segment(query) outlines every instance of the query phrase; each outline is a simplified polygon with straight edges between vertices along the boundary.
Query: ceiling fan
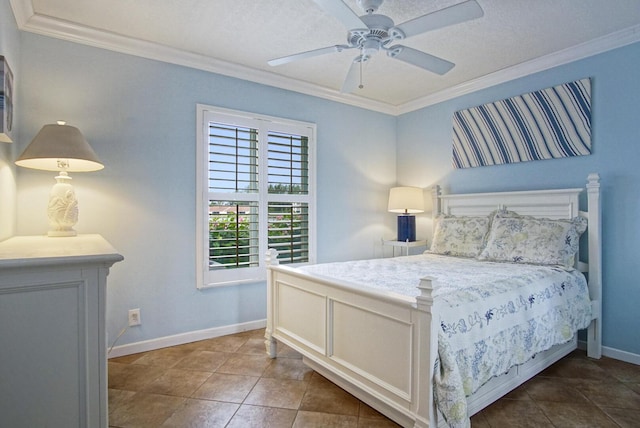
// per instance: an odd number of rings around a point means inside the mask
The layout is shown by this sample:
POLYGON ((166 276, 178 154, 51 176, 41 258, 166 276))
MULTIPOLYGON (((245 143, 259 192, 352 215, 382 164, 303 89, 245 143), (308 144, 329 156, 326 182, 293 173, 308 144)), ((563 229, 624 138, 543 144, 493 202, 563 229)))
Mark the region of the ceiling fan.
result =
POLYGON ((269 65, 276 66, 299 60, 350 49, 357 49, 361 52, 352 62, 341 90, 342 93, 350 93, 358 87, 362 89, 362 64, 370 60, 374 54, 382 50, 386 52, 388 56, 440 75, 447 73, 455 64, 443 59, 409 47, 392 43, 409 37, 483 16, 484 12, 476 0, 470 0, 421 16, 397 25, 388 16, 375 13, 384 0, 355 0, 364 11, 365 15, 358 17, 350 7, 341 0, 312 0, 326 12, 338 18, 349 30, 347 37, 347 44, 336 45, 295 54, 270 60, 269 65))

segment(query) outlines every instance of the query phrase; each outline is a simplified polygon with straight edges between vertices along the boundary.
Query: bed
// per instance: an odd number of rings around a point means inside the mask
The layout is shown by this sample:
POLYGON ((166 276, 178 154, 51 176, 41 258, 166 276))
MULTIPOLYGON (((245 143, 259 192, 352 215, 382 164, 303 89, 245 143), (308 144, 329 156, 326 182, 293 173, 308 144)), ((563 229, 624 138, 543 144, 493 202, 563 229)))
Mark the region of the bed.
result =
MULTIPOLYGON (((479 263, 488 268, 486 275, 473 265, 478 277, 490 275, 493 268, 518 266, 522 272, 538 275, 539 268, 559 277, 539 292, 522 297, 511 297, 511 302, 522 302, 522 312, 533 312, 533 303, 540 304, 552 294, 567 296, 582 305, 555 310, 573 321, 576 330, 585 327, 588 357, 601 357, 601 252, 600 185, 598 174, 590 174, 585 188, 468 194, 442 195, 437 185, 433 190, 433 213, 440 223, 445 219, 489 218, 488 231, 478 256, 486 260, 478 262, 469 257, 451 257, 446 252, 373 261, 357 261, 363 270, 358 271, 348 265, 336 264, 295 268, 278 264, 276 250, 267 251, 267 326, 265 332, 267 352, 274 359, 277 355, 277 343, 281 342, 301 353, 306 364, 333 382, 404 427, 468 426, 470 417, 577 348, 577 331, 567 331, 569 323, 563 324, 558 334, 547 334, 546 330, 529 330, 546 332, 533 337, 535 343, 541 337, 560 336, 552 342, 529 347, 533 335, 526 335, 527 349, 536 351, 531 355, 522 353, 505 368, 499 364, 484 369, 481 380, 476 368, 465 367, 458 338, 450 336, 461 328, 455 320, 465 318, 470 326, 472 317, 461 316, 455 311, 465 306, 478 309, 477 324, 488 331, 497 319, 516 311, 513 305, 502 305, 503 311, 485 310, 471 299, 461 303, 443 291, 451 288, 449 281, 470 281, 471 277, 452 279, 442 273, 457 271, 459 264, 479 263), (490 250, 502 249, 494 238, 501 224, 511 224, 521 219, 525 222, 578 223, 584 219, 588 226, 582 236, 581 246, 573 242, 577 254, 562 254, 564 267, 531 264, 519 256, 510 263, 494 259, 490 250), (404 289, 393 291, 377 286, 376 282, 385 282, 382 271, 396 272, 395 282, 404 283, 404 289), (429 263, 432 275, 420 275, 424 267, 414 267, 420 263, 429 263), (586 212, 579 209, 580 196, 586 192, 586 212), (419 273, 414 285, 406 274, 412 270, 419 273), (454 261, 455 267, 437 264, 454 261), (579 287, 585 288, 581 298, 579 287), (457 382, 465 385, 457 389, 457 382), (467 385, 476 380, 478 385, 467 385)), ((458 294, 466 296, 473 294, 467 290, 458 294)))

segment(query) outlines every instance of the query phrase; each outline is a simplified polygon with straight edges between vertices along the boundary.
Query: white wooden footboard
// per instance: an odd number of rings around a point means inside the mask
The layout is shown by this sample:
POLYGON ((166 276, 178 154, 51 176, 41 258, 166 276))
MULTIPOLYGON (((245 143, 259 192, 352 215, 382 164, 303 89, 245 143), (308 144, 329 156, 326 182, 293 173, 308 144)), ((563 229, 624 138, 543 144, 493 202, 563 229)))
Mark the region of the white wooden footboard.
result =
MULTIPOLYGON (((308 365, 343 388, 402 425, 409 427, 434 427, 432 389, 430 379, 434 378, 431 369, 436 356, 436 341, 431 341, 431 285, 428 279, 423 280, 420 286, 424 294, 416 299, 404 299, 352 288, 328 281, 323 281, 287 267, 271 265, 268 276, 268 321, 266 336, 267 352, 276 357, 276 339, 300 352, 308 365)), ((275 253, 270 254, 271 261, 275 260, 275 253)))

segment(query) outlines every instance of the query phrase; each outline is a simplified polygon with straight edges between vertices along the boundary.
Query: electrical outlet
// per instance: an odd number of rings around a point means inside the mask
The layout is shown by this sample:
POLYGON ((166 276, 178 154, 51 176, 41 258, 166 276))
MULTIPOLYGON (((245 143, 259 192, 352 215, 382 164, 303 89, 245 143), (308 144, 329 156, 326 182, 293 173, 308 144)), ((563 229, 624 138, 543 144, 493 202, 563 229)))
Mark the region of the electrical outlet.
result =
POLYGON ((140 309, 136 308, 137 309, 133 309, 129 310, 128 315, 129 326, 136 326, 141 324, 140 309))

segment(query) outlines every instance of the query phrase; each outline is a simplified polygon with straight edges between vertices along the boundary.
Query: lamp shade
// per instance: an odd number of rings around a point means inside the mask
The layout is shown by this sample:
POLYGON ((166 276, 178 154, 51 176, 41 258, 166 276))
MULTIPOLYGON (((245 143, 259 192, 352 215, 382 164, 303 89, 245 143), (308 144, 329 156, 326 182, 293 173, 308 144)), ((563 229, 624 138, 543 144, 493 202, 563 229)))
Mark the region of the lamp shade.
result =
POLYGON ((48 124, 44 126, 15 162, 18 166, 41 170, 54 171, 84 172, 100 170, 104 168, 97 156, 78 128, 60 122, 56 124, 48 124))
POLYGON ((423 189, 416 187, 396 187, 391 189, 390 188, 388 207, 389 212, 410 214, 413 213, 420 213, 424 211, 424 202, 423 189))

